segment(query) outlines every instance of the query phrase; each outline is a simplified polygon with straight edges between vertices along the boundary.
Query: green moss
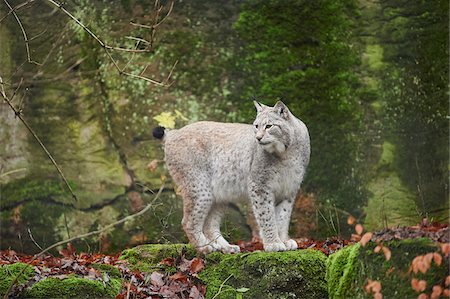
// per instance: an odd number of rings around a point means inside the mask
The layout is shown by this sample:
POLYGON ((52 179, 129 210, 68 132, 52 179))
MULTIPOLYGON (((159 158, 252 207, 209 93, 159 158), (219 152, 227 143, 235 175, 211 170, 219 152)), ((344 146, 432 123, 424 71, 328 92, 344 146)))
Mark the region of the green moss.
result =
POLYGON ((0 190, 2 190, 0 200, 0 207, 2 209, 20 201, 27 199, 35 199, 44 198, 50 196, 65 194, 65 192, 61 185, 60 181, 24 178, 9 183, 0 185, 0 190))
POLYGON ((36 283, 25 293, 25 297, 30 298, 59 298, 63 299, 68 298, 114 298, 119 293, 121 286, 121 279, 111 279, 108 283, 104 284, 98 281, 78 277, 74 275, 69 275, 66 279, 51 278, 47 278, 36 283))
POLYGON ((238 294, 245 298, 327 298, 327 293, 325 279, 325 262, 326 258, 321 252, 312 250, 300 250, 288 252, 276 253, 257 252, 231 255, 216 253, 207 256, 207 267, 198 275, 207 286, 206 298, 236 298, 238 294), (243 289, 249 289, 244 293, 238 292, 243 289))
POLYGON ((22 263, 14 263, 16 264, 4 265, 0 266, 0 296, 4 296, 9 287, 17 275, 22 271, 25 266, 26 268, 18 279, 17 282, 19 285, 27 282, 31 277, 32 273, 34 273, 33 267, 29 265, 22 263))
POLYGON ((329 298, 347 298, 353 290, 351 287, 355 279, 357 260, 360 248, 359 243, 355 245, 347 246, 329 257, 326 264, 327 266, 326 276, 329 298))
POLYGON ((437 252, 437 247, 428 238, 397 241, 385 242, 385 246, 391 251, 391 257, 388 262, 382 252, 374 253, 374 248, 378 245, 372 242, 363 247, 359 245, 351 245, 330 256, 327 262, 327 278, 329 298, 371 298, 374 296, 365 292, 364 287, 367 283, 368 279, 380 281, 384 298, 416 298, 418 295, 411 287, 410 283, 412 278, 422 279, 427 281, 427 286, 426 293, 431 293, 431 288, 438 283, 441 286, 449 270, 449 266, 445 262, 438 266, 433 263, 430 269, 424 274, 421 273, 417 274, 409 273, 409 268, 413 259, 417 256, 432 252, 437 252))
POLYGON ((183 251, 186 258, 190 259, 196 256, 197 254, 195 250, 192 246, 185 244, 147 244, 128 249, 123 251, 120 258, 128 261, 132 269, 138 269, 142 271, 149 271, 156 268, 162 268, 158 265, 160 261, 166 258, 176 258, 182 255, 183 251))
POLYGON ((91 267, 100 271, 103 272, 107 273, 111 278, 120 278, 121 276, 121 274, 119 270, 115 267, 111 265, 105 264, 92 264, 91 267))

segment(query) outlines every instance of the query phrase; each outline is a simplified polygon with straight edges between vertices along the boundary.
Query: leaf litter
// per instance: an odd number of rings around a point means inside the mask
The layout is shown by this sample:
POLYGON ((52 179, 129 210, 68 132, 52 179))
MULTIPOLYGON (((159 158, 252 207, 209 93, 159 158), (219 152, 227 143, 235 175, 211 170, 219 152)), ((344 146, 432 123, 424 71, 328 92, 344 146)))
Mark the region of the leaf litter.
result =
MULTIPOLYGON (((101 282, 106 288, 111 280, 111 274, 98 270, 98 264, 112 266, 118 270, 123 281, 121 289, 116 299, 135 298, 204 298, 206 291, 206 287, 198 277, 198 273, 202 271, 205 266, 205 261, 201 258, 186 259, 183 252, 178 258, 164 258, 159 265, 171 267, 175 271, 164 271, 143 272, 136 270, 132 270, 127 261, 119 259, 120 253, 113 255, 108 255, 97 253, 77 253, 75 247, 69 242, 66 248, 59 251, 61 256, 56 257, 47 253, 35 259, 30 255, 18 253, 13 250, 6 250, 0 251, 0 265, 9 264, 20 262, 29 264, 34 267, 34 274, 27 283, 20 285, 15 285, 10 292, 10 297, 19 297, 25 289, 42 280, 49 277, 63 279, 71 275, 101 282)), ((390 228, 370 234, 371 241, 380 242, 425 237, 442 244, 449 244, 449 224, 430 223, 423 221, 419 226, 390 228)), ((295 239, 299 249, 312 249, 321 251, 327 256, 342 248, 359 240, 345 240, 335 237, 320 241, 306 238, 295 239)), ((237 244, 243 252, 263 251, 263 243, 257 239, 249 241, 238 241, 237 244)), ((439 257, 433 257, 435 262, 439 263, 439 257)), ((369 235, 365 238, 369 239, 369 235)))

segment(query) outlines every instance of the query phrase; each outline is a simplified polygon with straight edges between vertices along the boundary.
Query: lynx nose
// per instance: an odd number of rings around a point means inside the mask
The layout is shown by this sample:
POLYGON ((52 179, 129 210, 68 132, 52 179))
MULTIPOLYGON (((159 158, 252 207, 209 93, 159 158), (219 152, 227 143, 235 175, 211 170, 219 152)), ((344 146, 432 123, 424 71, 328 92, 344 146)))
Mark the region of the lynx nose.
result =
POLYGON ((261 140, 263 137, 264 136, 258 135, 257 134, 256 138, 258 141, 262 141, 261 140))

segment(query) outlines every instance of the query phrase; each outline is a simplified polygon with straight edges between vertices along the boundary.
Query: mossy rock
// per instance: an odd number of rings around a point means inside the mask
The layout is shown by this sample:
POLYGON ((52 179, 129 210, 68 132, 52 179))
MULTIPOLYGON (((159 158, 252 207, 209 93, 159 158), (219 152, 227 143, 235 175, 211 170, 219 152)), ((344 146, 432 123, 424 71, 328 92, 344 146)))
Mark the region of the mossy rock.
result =
POLYGON ((59 298, 63 299, 76 298, 114 298, 118 295, 122 283, 120 279, 112 278, 109 282, 104 284, 100 281, 87 279, 75 276, 76 275, 70 275, 66 278, 62 279, 49 277, 36 283, 29 289, 25 291, 25 298, 59 298))
POLYGON ((166 258, 179 258, 183 253, 186 259, 191 259, 197 255, 197 253, 191 245, 187 244, 145 244, 147 245, 142 245, 132 248, 124 250, 120 258, 128 261, 131 269, 138 269, 145 272, 150 271, 154 271, 160 269, 170 270, 158 264, 159 262, 166 258))
POLYGON ((22 263, 14 263, 16 264, 2 265, 0 267, 0 296, 3 297, 14 279, 23 269, 24 267, 26 268, 17 280, 17 284, 23 284, 27 282, 31 278, 34 271, 32 266, 22 263))
POLYGON ((325 278, 326 256, 318 250, 297 250, 293 251, 274 253, 258 252, 228 255, 230 254, 213 253, 207 256, 207 264, 204 270, 200 273, 199 277, 207 286, 206 298, 306 298, 327 298, 327 287, 325 278))
POLYGON ((331 255, 327 261, 327 273, 326 275, 328 286, 329 299, 342 298, 373 298, 373 294, 366 293, 365 288, 369 280, 378 281, 381 283, 381 292, 384 298, 416 298, 419 294, 414 291, 411 286, 411 280, 414 278, 427 281, 427 288, 424 292, 430 295, 433 285, 442 285, 449 270, 448 262, 443 261, 439 267, 433 261, 431 268, 424 274, 421 273, 415 274, 409 271, 410 266, 412 261, 416 256, 438 251, 438 247, 428 239, 421 238, 408 240, 385 242, 384 244, 391 252, 391 257, 388 262, 382 252, 374 253, 374 248, 378 245, 372 241, 363 247, 358 244, 348 246, 331 255))

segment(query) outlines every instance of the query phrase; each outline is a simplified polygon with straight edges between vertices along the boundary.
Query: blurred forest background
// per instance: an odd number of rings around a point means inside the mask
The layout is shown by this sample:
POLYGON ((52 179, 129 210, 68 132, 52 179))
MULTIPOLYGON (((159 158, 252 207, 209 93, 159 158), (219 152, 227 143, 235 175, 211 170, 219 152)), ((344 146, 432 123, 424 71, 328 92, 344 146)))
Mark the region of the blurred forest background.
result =
MULTIPOLYGON (((43 150, 2 98, 0 102, 0 171, 1 247, 31 253, 60 240, 97 229, 140 210, 154 198, 154 194, 165 180, 165 190, 149 212, 99 236, 79 241, 75 245, 84 251, 114 252, 138 243, 186 242, 181 226, 182 203, 162 162, 149 162, 163 159, 162 146, 150 138, 151 129, 160 122, 176 128, 199 120, 251 123, 255 115, 251 97, 271 105, 280 97, 310 129, 312 152, 310 166, 292 218, 292 234, 296 237, 348 237, 350 229, 345 220, 351 214, 372 231, 391 226, 416 224, 425 216, 431 221, 449 221, 449 147, 448 105, 449 91, 449 1, 361 0, 311 1, 303 0, 226 0, 220 1, 180 0, 159 2, 163 6, 156 23, 163 20, 155 29, 155 2, 151 0, 67 0, 63 7, 109 45, 142 51, 104 51, 97 41, 49 0, 11 0, 0 3, 0 73, 5 91, 21 114, 40 137, 64 172, 78 199, 74 200, 43 150), (158 86, 135 76, 141 75, 164 83, 176 61, 168 86, 158 86), (19 18, 28 38, 29 60, 23 34, 15 15, 19 18), (121 74, 108 55, 122 68, 133 76, 121 74)), ((232 241, 251 238, 243 206, 232 206, 223 230, 232 241)))

